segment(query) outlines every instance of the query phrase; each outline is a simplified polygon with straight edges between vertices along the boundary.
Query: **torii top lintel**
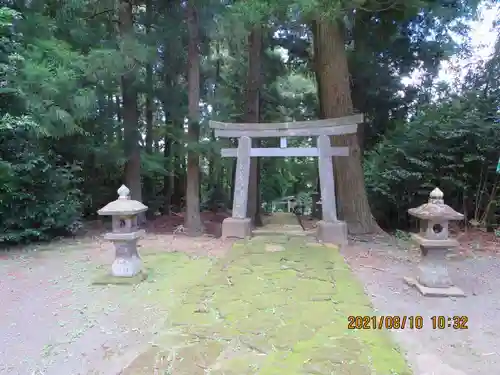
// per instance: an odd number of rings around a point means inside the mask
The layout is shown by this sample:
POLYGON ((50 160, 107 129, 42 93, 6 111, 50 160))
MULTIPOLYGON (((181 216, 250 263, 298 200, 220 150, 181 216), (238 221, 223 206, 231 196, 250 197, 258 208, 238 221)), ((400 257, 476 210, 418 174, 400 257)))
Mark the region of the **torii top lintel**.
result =
POLYGON ((349 134, 356 133, 358 124, 363 122, 363 114, 356 114, 349 116, 330 119, 307 121, 288 122, 280 123, 226 123, 215 121, 209 121, 209 127, 215 130, 215 136, 222 137, 237 137, 246 136, 255 138, 268 137, 307 136, 334 135, 349 134))

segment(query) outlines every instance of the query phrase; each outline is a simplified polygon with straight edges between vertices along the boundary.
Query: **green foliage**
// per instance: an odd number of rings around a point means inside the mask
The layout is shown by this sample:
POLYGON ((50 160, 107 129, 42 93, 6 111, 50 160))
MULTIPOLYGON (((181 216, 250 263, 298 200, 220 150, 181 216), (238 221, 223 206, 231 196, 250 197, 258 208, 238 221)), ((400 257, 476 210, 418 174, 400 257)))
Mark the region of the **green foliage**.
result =
POLYGON ((499 118, 487 117, 479 111, 476 92, 468 95, 449 98, 426 108, 411 122, 402 124, 372 151, 368 154, 365 169, 367 187, 375 216, 387 226, 405 226, 408 218, 406 210, 426 201, 431 190, 437 186, 444 192, 446 202, 459 211, 473 213, 475 204, 481 199, 482 205, 479 210, 484 211, 488 202, 483 195, 488 195, 496 181, 495 167, 500 148, 500 128, 498 124, 499 118), (464 196, 467 202, 464 208, 464 196))
MULTIPOLYGON (((145 137, 141 141, 141 169, 145 184, 142 200, 154 211, 165 205, 172 193, 172 205, 182 206, 187 149, 201 155, 203 210, 230 201, 232 161, 219 159, 220 143, 207 128, 207 120, 242 121, 245 116, 245 89, 248 77, 248 30, 256 24, 262 25, 263 43, 260 106, 260 121, 274 122, 316 119, 317 91, 314 81, 310 21, 317 17, 341 19, 347 44, 354 106, 366 115, 365 150, 382 141, 368 157, 366 165, 368 187, 379 218, 399 214, 404 222, 405 209, 425 199, 431 184, 439 184, 456 206, 460 204, 464 188, 470 200, 479 172, 498 146, 492 141, 487 144, 498 104, 498 55, 483 66, 488 75, 480 73, 482 68, 471 72, 465 91, 470 94, 453 98, 445 92, 443 102, 423 108, 432 79, 421 87, 403 87, 401 78, 420 66, 432 78, 442 60, 457 50, 449 32, 465 35, 468 29, 461 22, 472 15, 477 2, 419 1, 396 1, 390 6, 378 0, 340 1, 312 0, 254 0, 231 2, 199 2, 201 70, 200 142, 188 141, 185 130, 187 107, 187 30, 185 20, 185 1, 150 2, 151 7, 134 4, 134 31, 125 37, 119 33, 117 4, 109 1, 73 0, 61 3, 33 0, 25 7, 10 9, 12 2, 0 1, 0 35, 0 116, 7 114, 0 122, 0 229, 3 243, 47 238, 70 229, 81 213, 86 219, 116 196, 116 189, 123 183, 125 166, 123 120, 129 112, 123 106, 121 76, 128 72, 138 93, 137 133, 144 135, 152 128, 147 147, 145 137), (418 116, 407 125, 406 120, 415 108, 421 109, 418 116), (436 174, 436 168, 448 175, 436 174)), ((261 201, 271 201, 285 195, 299 195, 309 203, 309 192, 316 190, 317 160, 305 158, 261 159, 261 201)), ((312 146, 312 140, 289 139, 290 147, 312 146)), ((263 147, 277 147, 277 139, 262 140, 263 147)))
POLYGON ((426 97, 422 103, 417 100, 420 94, 433 84, 433 79, 437 74, 441 62, 455 53, 465 54, 468 50, 467 43, 457 43, 453 35, 466 36, 470 28, 466 23, 475 13, 478 1, 454 2, 452 6, 449 1, 417 1, 395 2, 390 7, 377 0, 369 1, 354 13, 349 14, 348 40, 352 48, 349 52, 349 67, 352 77, 352 96, 355 108, 364 113, 368 120, 364 132, 364 148, 369 149, 379 141, 387 131, 391 131, 399 123, 406 120, 408 114, 421 104, 425 103, 426 97), (424 76, 428 78, 421 86, 411 85, 406 87, 402 84, 401 77, 411 74, 414 69, 421 69, 424 76))
POLYGON ((80 193, 77 187, 79 180, 75 177, 78 167, 68 165, 56 154, 49 149, 43 149, 40 143, 36 142, 37 136, 34 130, 39 126, 27 117, 16 118, 6 115, 0 121, 0 137, 2 141, 0 148, 0 213, 0 244, 8 244, 38 240, 47 240, 58 235, 73 233, 79 228, 80 208, 80 193))
POLYGON ((438 185, 445 194, 445 201, 459 211, 466 213, 469 218, 480 222, 494 214, 498 192, 498 177, 496 167, 500 151, 500 78, 498 71, 500 56, 500 33, 493 54, 487 61, 480 64, 467 74, 463 85, 456 95, 445 87, 439 93, 437 102, 423 106, 411 121, 401 123, 367 155, 365 165, 366 182, 375 216, 387 226, 406 226, 408 218, 406 213, 407 209, 423 203, 432 189, 438 185))
POLYGON ((95 97, 93 88, 81 86, 85 76, 84 61, 78 53, 74 52, 68 44, 62 41, 54 39, 46 40, 39 40, 35 39, 27 48, 24 53, 24 63, 18 74, 12 78, 12 83, 17 89, 19 94, 24 100, 26 104, 26 110, 45 130, 49 135, 58 137, 83 132, 79 122, 93 117, 92 112, 95 108, 95 97))
POLYGON ((209 210, 216 211, 221 208, 225 207, 230 198, 227 196, 220 185, 214 185, 207 190, 206 196, 206 200, 202 203, 201 208, 203 210, 209 210))
POLYGON ((21 36, 15 31, 13 26, 14 22, 20 18, 20 13, 6 7, 0 7, 0 83, 0 114, 5 113, 5 108, 9 107, 9 112, 16 114, 21 106, 16 97, 16 89, 7 84, 9 77, 16 74, 19 64, 23 59, 19 53, 21 49, 19 41, 21 36))

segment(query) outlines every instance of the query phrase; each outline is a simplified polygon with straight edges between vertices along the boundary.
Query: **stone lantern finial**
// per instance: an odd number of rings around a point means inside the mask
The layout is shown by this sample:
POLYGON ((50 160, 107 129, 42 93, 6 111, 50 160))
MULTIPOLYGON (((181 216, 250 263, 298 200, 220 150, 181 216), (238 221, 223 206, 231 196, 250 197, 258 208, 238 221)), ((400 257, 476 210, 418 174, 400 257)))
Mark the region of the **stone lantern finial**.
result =
POLYGON ((122 184, 120 188, 117 191, 120 200, 121 199, 130 199, 130 191, 126 186, 122 184))
POLYGON ((429 202, 431 203, 440 204, 444 204, 444 194, 440 189, 436 187, 434 190, 432 190, 429 196, 429 202))

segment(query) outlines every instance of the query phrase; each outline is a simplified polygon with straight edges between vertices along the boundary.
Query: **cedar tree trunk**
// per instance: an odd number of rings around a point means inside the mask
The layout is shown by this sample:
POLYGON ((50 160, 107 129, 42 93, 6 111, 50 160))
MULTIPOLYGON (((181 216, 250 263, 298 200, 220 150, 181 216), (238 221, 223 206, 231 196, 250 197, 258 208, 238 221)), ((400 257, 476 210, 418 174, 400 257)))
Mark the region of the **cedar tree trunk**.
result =
MULTIPOLYGON (((256 25, 253 28, 248 38, 248 61, 245 122, 250 123, 258 123, 260 120, 260 100, 261 78, 261 62, 262 40, 262 32, 261 27, 256 25)), ((262 222, 260 214, 260 193, 259 189, 260 171, 259 167, 260 163, 259 158, 251 158, 247 210, 247 217, 251 218, 253 226, 262 226, 262 222)), ((252 145, 258 147, 260 142, 257 140, 252 140, 252 145)))
MULTIPOLYGON (((123 120, 124 136, 125 153, 127 160, 125 166, 125 183, 131 192, 131 198, 142 202, 141 169, 138 123, 137 91, 134 84, 135 74, 134 69, 121 76, 121 80, 123 103, 122 116, 123 120)), ((134 36, 133 14, 132 3, 125 0, 121 0, 119 7, 119 30, 122 45, 129 43, 133 40, 134 36)), ((126 52, 130 48, 124 48, 126 52)), ((130 60, 135 57, 130 56, 130 60)), ((128 56, 124 56, 128 60, 128 56)))
MULTIPOLYGON (((318 82, 319 99, 322 118, 333 118, 347 116, 354 113, 350 89, 349 73, 342 29, 338 23, 330 20, 318 19, 313 26, 316 78, 318 82)), ((339 218, 347 222, 350 233, 355 234, 373 233, 380 230, 372 215, 367 197, 361 160, 361 152, 356 134, 332 137, 332 144, 336 146, 348 146, 351 154, 347 157, 333 157, 339 218)))
MULTIPOLYGON (((199 142, 199 112, 200 90, 200 65, 199 42, 199 21, 196 7, 193 0, 189 0, 187 7, 187 20, 189 37, 188 48, 188 109, 189 125, 188 134, 189 142, 193 145, 199 142)), ((192 236, 200 236, 203 232, 203 228, 200 215, 200 180, 199 155, 196 151, 188 150, 187 165, 186 202, 186 213, 184 225, 188 234, 192 236)))

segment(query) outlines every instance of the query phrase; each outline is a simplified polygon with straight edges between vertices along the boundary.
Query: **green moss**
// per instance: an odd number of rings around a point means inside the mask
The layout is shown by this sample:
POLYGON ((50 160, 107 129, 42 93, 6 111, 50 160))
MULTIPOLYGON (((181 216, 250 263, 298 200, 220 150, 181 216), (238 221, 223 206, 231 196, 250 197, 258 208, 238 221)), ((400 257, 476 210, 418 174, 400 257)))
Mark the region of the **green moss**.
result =
POLYGON ((284 212, 277 212, 273 214, 274 215, 264 217, 263 222, 264 220, 264 224, 269 225, 295 225, 299 224, 298 218, 295 214, 284 212))
POLYGON ((142 353, 136 358, 132 364, 119 373, 122 375, 147 375, 154 374, 156 369, 161 365, 162 358, 167 356, 169 354, 163 351, 159 347, 151 347, 151 348, 142 353))
POLYGON ((194 260, 182 255, 166 254, 152 257, 148 265, 154 268, 155 281, 150 297, 162 302, 169 311, 169 323, 164 332, 165 341, 159 345, 165 350, 174 350, 185 362, 175 374, 191 373, 196 374, 199 368, 210 368, 212 374, 285 374, 289 375, 311 373, 344 375, 411 375, 403 357, 386 332, 369 330, 351 331, 347 329, 348 315, 374 315, 373 310, 361 284, 356 279, 337 250, 323 246, 310 246, 304 238, 280 236, 254 239, 237 243, 228 256, 215 262, 201 258, 194 260), (263 245, 270 242, 284 244, 285 251, 267 253, 263 245), (203 365, 193 367, 192 363, 202 361, 203 365))

